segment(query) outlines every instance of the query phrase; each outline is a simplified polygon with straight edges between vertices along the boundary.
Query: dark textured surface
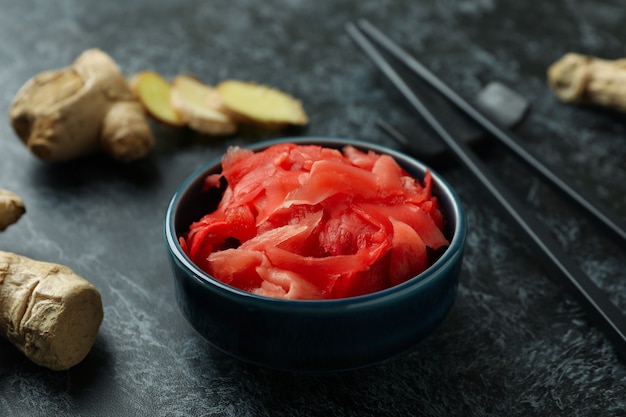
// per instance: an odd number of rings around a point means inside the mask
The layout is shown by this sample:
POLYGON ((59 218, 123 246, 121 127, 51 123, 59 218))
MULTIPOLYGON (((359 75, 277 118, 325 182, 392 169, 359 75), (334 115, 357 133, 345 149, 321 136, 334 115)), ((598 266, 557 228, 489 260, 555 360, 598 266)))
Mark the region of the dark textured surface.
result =
MULTIPOLYGON (((184 320, 175 305, 162 232, 164 209, 177 186, 197 167, 222 153, 229 143, 249 143, 260 138, 240 135, 225 142, 155 126, 158 146, 147 160, 124 167, 99 156, 57 166, 46 165, 33 158, 15 137, 6 119, 0 126, 0 186, 20 193, 29 209, 24 219, 0 235, 0 249, 68 265, 94 283, 102 293, 106 316, 92 352, 85 361, 68 372, 54 372, 32 365, 8 343, 0 340, 0 415, 48 416, 53 415, 372 416, 393 415, 458 416, 507 415, 617 416, 626 414, 626 368, 613 349, 555 277, 548 276, 517 233, 486 201, 482 192, 462 169, 450 165, 439 168, 464 200, 469 220, 468 246, 458 298, 449 317, 435 333, 409 353, 381 366, 339 374, 305 375, 276 372, 240 363, 212 349, 184 320)), ((0 113, 7 115, 11 99, 22 83, 40 71, 66 66, 84 49, 98 46, 110 54, 128 75, 147 68, 169 76, 188 71, 211 83, 227 78, 249 79, 277 86, 301 98, 311 118, 308 134, 351 137, 393 145, 375 126, 378 116, 418 137, 429 133, 345 34, 344 23, 364 16, 416 53, 445 81, 468 98, 490 81, 504 82, 531 102, 530 112, 517 131, 529 147, 625 219, 626 215, 626 126, 621 115, 563 105, 546 88, 545 69, 568 50, 612 58, 625 56, 626 11, 621 0, 528 2, 493 0, 442 1, 344 0, 115 1, 101 2, 68 0, 60 2, 0 0, 0 113)), ((541 219, 567 251, 620 308, 626 308, 626 258, 623 250, 496 145, 484 152, 484 158, 541 219)))

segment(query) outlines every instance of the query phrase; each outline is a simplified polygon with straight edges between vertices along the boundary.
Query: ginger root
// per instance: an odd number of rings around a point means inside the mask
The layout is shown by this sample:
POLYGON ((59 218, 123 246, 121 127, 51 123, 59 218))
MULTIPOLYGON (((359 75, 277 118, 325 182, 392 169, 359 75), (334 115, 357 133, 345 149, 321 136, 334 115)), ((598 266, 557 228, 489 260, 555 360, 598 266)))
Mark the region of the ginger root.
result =
POLYGON ((15 223, 25 212, 25 207, 23 202, 19 196, 14 193, 7 190, 0 189, 0 231, 4 230, 9 226, 15 223))
MULTIPOLYGON (((90 351, 96 337, 103 318, 103 309, 100 294, 94 286, 65 266, 34 260, 8 252, 0 251, 0 334, 10 341, 33 362, 53 370, 66 370, 82 361, 90 351)), ((11 191, 0 190, 0 231, 18 220, 25 211, 23 201, 11 191)))
POLYGON ((95 340, 103 317, 103 310, 100 294, 94 286, 65 266, 51 263, 37 261, 11 253, 0 251, 0 333, 11 342, 33 362, 53 370, 66 370, 82 361, 90 351, 95 340))
POLYGON ((621 111, 626 111, 626 59, 608 60, 590 56, 573 53, 567 53, 548 68, 548 83, 558 98, 562 101, 568 103, 599 106, 611 108, 621 111))
POLYGON ((99 49, 90 49, 81 54, 70 67, 42 72, 25 83, 15 96, 9 114, 12 127, 31 152, 42 160, 54 162, 65 161, 100 150, 104 151, 117 160, 126 162, 142 158, 150 152, 155 142, 142 107, 134 97, 125 78, 114 61, 99 49))

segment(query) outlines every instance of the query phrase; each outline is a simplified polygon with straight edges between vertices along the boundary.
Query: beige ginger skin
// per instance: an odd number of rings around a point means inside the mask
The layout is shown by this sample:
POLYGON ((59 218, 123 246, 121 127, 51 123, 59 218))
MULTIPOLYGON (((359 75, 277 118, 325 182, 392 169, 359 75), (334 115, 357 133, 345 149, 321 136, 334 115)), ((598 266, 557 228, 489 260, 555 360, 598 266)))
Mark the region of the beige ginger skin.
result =
MULTIPOLYGON (((52 263, 38 261, 9 252, 0 251, 0 335, 7 339, 36 364, 55 370, 66 370, 81 362, 91 350, 103 318, 103 309, 100 294, 94 286, 65 266, 52 263)), ((0 231, 17 221, 25 211, 24 206, 20 198, 12 192, 0 189, 0 231)))
POLYGON ((548 68, 548 81, 552 89, 558 98, 564 102, 576 104, 601 106, 626 112, 626 59, 609 60, 573 53, 567 53, 548 68))
POLYGON ((96 338, 103 316, 101 297, 96 288, 69 268, 61 265, 37 261, 8 252, 0 251, 0 333, 35 363, 53 370, 66 370, 82 361, 88 354, 96 338))
POLYGON ((114 61, 99 49, 91 49, 82 53, 70 67, 42 72, 31 79, 17 92, 10 109, 9 116, 13 129, 33 154, 43 160, 53 162, 67 161, 99 150, 107 153, 119 161, 127 162, 142 158, 150 152, 154 144, 154 139, 141 104, 135 99, 125 78, 114 61))
POLYGON ((23 202, 20 197, 11 191, 0 189, 0 231, 4 230, 9 226, 17 221, 25 212, 25 207, 23 202))

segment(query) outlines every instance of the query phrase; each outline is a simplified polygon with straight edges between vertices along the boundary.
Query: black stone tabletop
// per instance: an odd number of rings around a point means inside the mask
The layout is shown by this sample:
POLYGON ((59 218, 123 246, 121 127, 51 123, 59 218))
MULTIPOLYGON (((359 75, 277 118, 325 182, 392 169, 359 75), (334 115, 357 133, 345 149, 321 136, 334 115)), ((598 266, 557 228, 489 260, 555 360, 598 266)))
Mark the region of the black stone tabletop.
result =
MULTIPOLYGON (((19 222, 0 234, 0 250, 69 266, 100 289, 105 316, 93 348, 83 362, 66 371, 52 371, 29 362, 10 342, 0 338, 0 416, 19 416, 613 416, 626 415, 626 362, 558 275, 550 272, 509 219, 501 214, 468 172, 446 157, 432 164, 458 192, 466 209, 469 226, 466 252, 455 305, 439 328, 410 351, 384 363, 358 370, 320 374, 302 374, 271 370, 238 361, 212 347, 187 322, 176 305, 163 231, 165 208, 179 184, 199 166, 221 155, 228 146, 290 135, 348 137, 400 148, 379 126, 382 120, 416 141, 437 138, 346 34, 347 22, 367 19, 412 53, 464 98, 475 98, 490 82, 502 83, 528 102, 527 114, 513 129, 524 146, 615 213, 623 223, 626 219, 626 122, 620 112, 561 103, 548 87, 546 69, 568 51, 610 59, 626 57, 626 8, 621 0, 556 0, 545 2, 490 0, 300 0, 20 1, 0 0, 0 149, 0 187, 21 195, 28 210, 19 222), (99 154, 61 164, 45 163, 31 154, 13 132, 7 115, 14 95, 27 80, 42 71, 65 67, 88 48, 100 48, 115 60, 126 76, 150 69, 170 78, 181 73, 193 74, 211 85, 226 79, 250 80, 279 88, 301 99, 311 123, 297 132, 242 133, 226 138, 213 138, 151 122, 157 145, 147 158, 124 165, 99 154)), ((486 135, 477 149, 483 159, 566 252, 620 309, 626 309, 626 248, 568 202, 495 141, 486 135)))

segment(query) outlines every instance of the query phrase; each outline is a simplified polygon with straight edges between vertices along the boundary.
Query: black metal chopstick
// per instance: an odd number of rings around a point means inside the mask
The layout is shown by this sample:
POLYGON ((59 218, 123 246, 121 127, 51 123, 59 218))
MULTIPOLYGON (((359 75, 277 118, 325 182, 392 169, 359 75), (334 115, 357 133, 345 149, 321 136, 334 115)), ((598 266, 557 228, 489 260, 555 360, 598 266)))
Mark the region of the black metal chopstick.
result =
POLYGON ((468 146, 452 137, 445 128, 423 103, 357 26, 348 23, 347 31, 352 38, 387 77, 395 85, 414 108, 441 138, 457 158, 481 183, 504 211, 512 218, 525 234, 529 243, 537 249, 537 253, 551 271, 562 276, 598 327, 602 329, 613 343, 616 350, 622 357, 626 359, 626 315, 612 303, 607 294, 598 287, 565 253, 539 222, 529 215, 511 193, 502 185, 468 146))
POLYGON ((607 208, 600 205, 596 199, 592 198, 566 181, 562 176, 549 168, 521 145, 521 141, 515 137, 513 133, 502 128, 493 122, 476 108, 466 101, 417 60, 395 43, 379 30, 366 20, 361 20, 358 25, 360 29, 403 64, 431 86, 503 144, 514 154, 548 182, 562 193, 626 245, 626 226, 613 214, 607 208))

